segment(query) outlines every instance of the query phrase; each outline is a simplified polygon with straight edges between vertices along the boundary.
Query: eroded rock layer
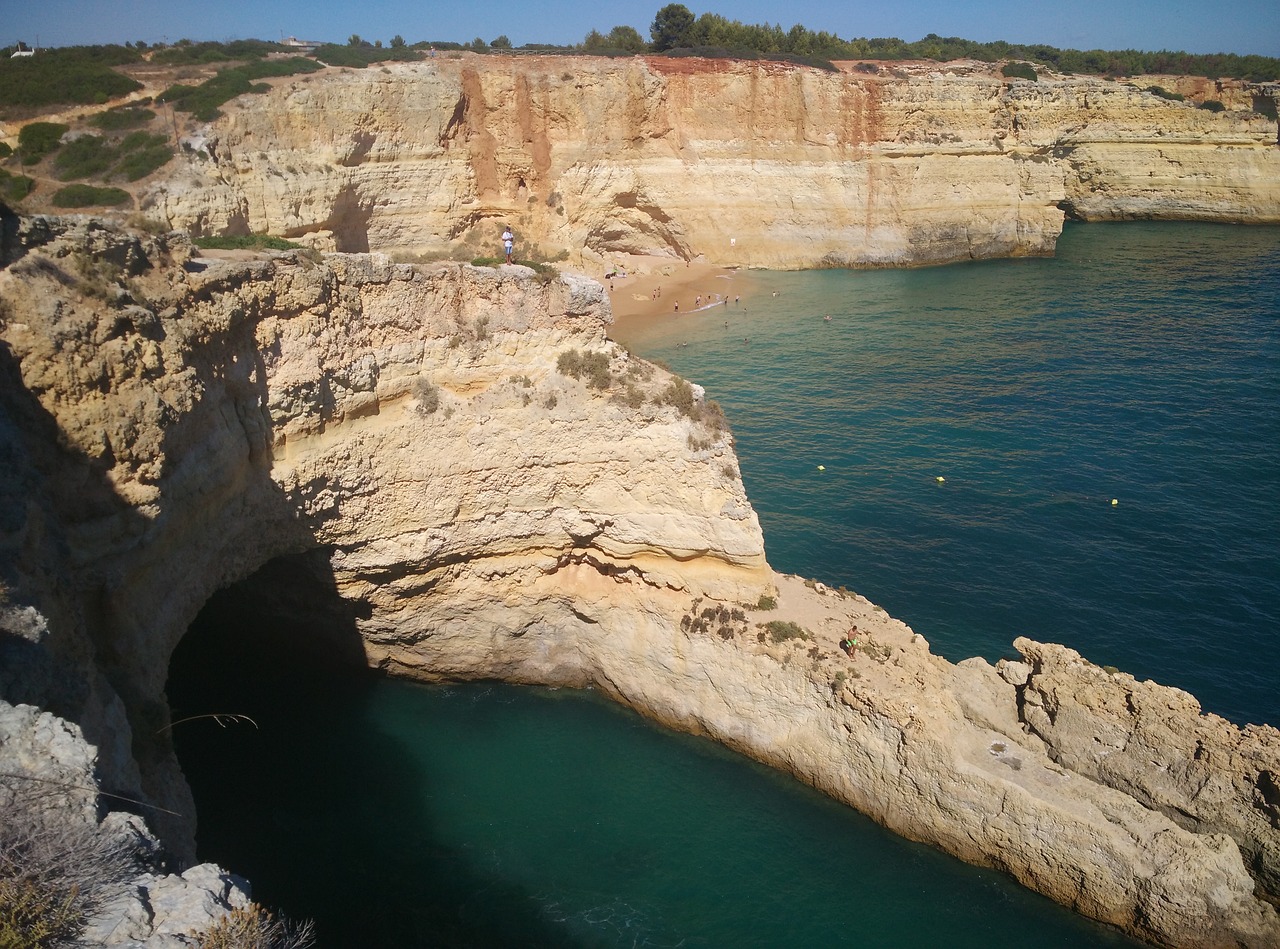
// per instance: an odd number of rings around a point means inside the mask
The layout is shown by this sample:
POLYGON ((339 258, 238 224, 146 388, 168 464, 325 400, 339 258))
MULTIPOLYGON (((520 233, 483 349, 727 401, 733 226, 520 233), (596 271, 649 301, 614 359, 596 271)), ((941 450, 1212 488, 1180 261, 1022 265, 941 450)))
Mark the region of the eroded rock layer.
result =
POLYGON ((317 575, 347 606, 365 663, 415 678, 499 677, 513 681, 595 686, 651 716, 787 769, 903 834, 995 868, 1079 911, 1164 946, 1280 945, 1276 899, 1280 734, 1265 725, 1243 729, 1201 712, 1189 695, 1097 669, 1066 649, 1018 641, 1025 663, 947 662, 931 654, 925 640, 860 597, 771 573, 721 419, 699 391, 628 355, 604 336, 609 316, 601 286, 577 277, 541 278, 527 267, 399 266, 378 255, 311 256, 294 252, 241 260, 200 258, 180 236, 138 239, 87 221, 23 220, 0 273, 0 578, 0 699, 37 705, 78 723, 95 749, 103 790, 168 807, 152 821, 177 854, 192 859, 192 805, 169 744, 164 686, 169 655, 210 593, 283 555, 308 552, 317 575), (851 659, 836 644, 852 624, 863 644, 851 659))
POLYGON ((713 263, 774 268, 911 265, 987 257, 1052 253, 1066 210, 1083 219, 1165 218, 1257 222, 1280 222, 1280 159, 1276 122, 1249 111, 1213 113, 1123 84, 1088 77, 1028 83, 975 74, 828 72, 773 63, 696 60, 467 56, 354 71, 331 71, 284 82, 265 95, 243 97, 227 117, 187 141, 194 150, 147 199, 148 213, 201 234, 265 232, 308 240, 324 250, 498 253, 497 235, 505 222, 515 227, 521 252, 597 259, 617 254, 701 255, 713 263))

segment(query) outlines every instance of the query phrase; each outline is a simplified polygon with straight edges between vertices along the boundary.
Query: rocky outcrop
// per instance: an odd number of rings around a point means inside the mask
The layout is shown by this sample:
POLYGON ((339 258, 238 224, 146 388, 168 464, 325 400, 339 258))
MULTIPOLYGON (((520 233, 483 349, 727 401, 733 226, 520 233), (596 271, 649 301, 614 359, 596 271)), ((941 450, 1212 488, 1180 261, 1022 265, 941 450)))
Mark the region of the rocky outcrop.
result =
MULTIPOLYGON (((0 703, 0 853, 4 856, 6 883, 16 868, 38 881, 41 898, 71 907, 86 917, 76 944, 141 949, 189 949, 202 944, 199 936, 227 911, 249 907, 248 885, 212 864, 193 866, 180 875, 162 870, 161 847, 139 816, 115 809, 98 818, 99 804, 118 808, 139 802, 101 797, 95 770, 96 753, 75 725, 31 706, 0 703)), ((68 945, 67 932, 52 935, 68 945)))
POLYGON ((1274 728, 1251 725, 1239 728, 1215 715, 1202 713, 1199 703, 1188 693, 1096 667, 1066 647, 1019 639, 1014 643, 1026 662, 1001 664, 1001 675, 1017 687, 1022 720, 1044 743, 1049 755, 1064 768, 1120 791, 1198 834, 1227 834, 1238 844, 1261 891, 1280 901, 1280 771, 1280 734, 1274 728))
POLYGON ((1026 668, 940 660, 922 638, 863 599, 771 573, 720 417, 701 393, 609 343, 603 288, 579 277, 543 277, 524 267, 399 266, 376 254, 317 258, 296 252, 240 260, 199 257, 180 236, 142 239, 80 221, 23 220, 20 241, 0 275, 0 453, 0 563, 7 601, 0 612, 4 698, 38 704, 78 722, 96 746, 103 789, 176 812, 147 811, 171 848, 190 861, 193 811, 170 747, 164 685, 169 655, 210 593, 285 555, 310 551, 313 570, 343 605, 354 640, 325 647, 355 649, 361 661, 400 675, 594 686, 649 715, 786 769, 905 835, 1005 873, 1079 911, 1166 946, 1276 946, 1280 937, 1267 864, 1276 828, 1245 817, 1280 769, 1274 729, 1240 730, 1174 702, 1168 727, 1201 737, 1208 749, 1186 771, 1184 799, 1142 761, 1190 748, 1156 740, 1163 691, 1114 678, 1052 648, 1021 642, 1026 668), (1153 717, 1127 724, 1089 696, 1110 681, 1153 717), (1088 727, 1113 744, 1127 727, 1132 760, 1103 762, 1076 747, 1088 727), (852 661, 836 643, 856 623, 863 646, 852 661))
POLYGON ((1280 222, 1280 152, 1275 121, 1245 110, 1215 114, 1123 84, 1088 77, 1009 81, 967 65, 905 64, 871 76, 852 67, 833 73, 782 64, 636 57, 629 59, 467 56, 355 71, 330 71, 284 82, 265 95, 246 97, 221 121, 192 133, 187 156, 144 202, 149 215, 202 234, 266 232, 305 240, 324 250, 496 255, 503 224, 514 226, 522 254, 567 254, 577 263, 633 253, 705 258, 712 263, 776 268, 915 265, 986 257, 1051 254, 1066 211, 1082 219, 1168 218, 1256 222, 1280 222))

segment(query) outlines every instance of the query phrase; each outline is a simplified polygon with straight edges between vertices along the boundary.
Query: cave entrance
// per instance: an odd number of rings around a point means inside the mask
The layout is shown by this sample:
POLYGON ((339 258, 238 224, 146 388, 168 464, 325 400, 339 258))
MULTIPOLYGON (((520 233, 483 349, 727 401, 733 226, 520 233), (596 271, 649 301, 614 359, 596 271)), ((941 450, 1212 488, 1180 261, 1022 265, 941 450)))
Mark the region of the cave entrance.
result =
POLYGON ((325 736, 357 719, 373 680, 356 627, 357 609, 337 594, 326 550, 273 559, 247 578, 213 594, 171 656, 166 691, 171 713, 174 748, 197 805, 197 859, 215 862, 252 881, 256 899, 297 919, 316 915, 306 895, 291 890, 291 865, 297 858, 287 836, 309 826, 319 835, 339 815, 327 814, 316 791, 332 779, 345 777, 347 763, 336 759, 325 736))
MULTIPOLYGON (((473 868, 468 851, 449 840, 436 806, 451 773, 473 770, 419 746, 418 734, 453 734, 461 723, 477 725, 470 702, 450 699, 451 687, 434 689, 457 717, 443 720, 421 709, 422 684, 389 679, 368 668, 357 630, 358 608, 338 596, 325 550, 273 560, 246 579, 216 593, 203 608, 172 655, 167 685, 175 750, 197 806, 197 859, 217 863, 252 882, 254 900, 292 919, 316 922, 316 949, 380 946, 574 945, 540 915, 540 907, 524 889, 473 868)), ((464 751, 480 755, 480 764, 501 765, 501 756, 486 752, 479 741, 463 741, 464 751)), ((510 775, 503 769, 488 786, 506 796, 510 775)))
POLYGON ((308 691, 316 687, 333 688, 338 681, 355 688, 368 677, 365 655, 356 625, 361 607, 343 599, 337 592, 326 550, 275 558, 241 581, 218 591, 208 600, 171 657, 167 690, 176 739, 188 730, 178 724, 189 717, 256 707, 261 681, 269 682, 272 689, 308 691))

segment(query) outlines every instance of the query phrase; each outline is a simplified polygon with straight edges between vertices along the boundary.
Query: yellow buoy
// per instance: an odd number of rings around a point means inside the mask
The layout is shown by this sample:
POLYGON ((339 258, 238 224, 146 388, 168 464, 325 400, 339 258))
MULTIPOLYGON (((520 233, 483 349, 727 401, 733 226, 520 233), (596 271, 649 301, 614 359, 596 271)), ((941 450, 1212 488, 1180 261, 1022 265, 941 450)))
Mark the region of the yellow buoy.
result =
POLYGON ((1118 499, 1113 498, 1112 500, 1111 498, 1111 505, 1113 506, 1117 506, 1118 504, 1118 499))
POLYGON ((825 466, 823 465, 817 465, 817 470, 821 471, 825 471, 825 466))
POLYGON ((944 483, 946 479, 942 476, 938 476, 934 479, 939 483, 944 483))

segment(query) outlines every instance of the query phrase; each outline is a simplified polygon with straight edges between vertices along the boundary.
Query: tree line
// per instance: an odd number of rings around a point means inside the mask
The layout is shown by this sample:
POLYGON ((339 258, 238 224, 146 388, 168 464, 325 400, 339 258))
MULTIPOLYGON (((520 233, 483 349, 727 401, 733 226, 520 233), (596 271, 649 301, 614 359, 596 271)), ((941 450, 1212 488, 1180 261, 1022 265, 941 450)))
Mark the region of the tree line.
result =
POLYGON ((785 32, 779 24, 745 24, 714 13, 693 14, 684 4, 672 3, 659 9, 650 27, 648 43, 632 26, 615 26, 607 35, 591 30, 579 47, 587 52, 690 54, 751 54, 841 60, 900 60, 917 59, 943 61, 970 59, 985 62, 1022 60, 1044 65, 1060 73, 1103 75, 1113 77, 1152 74, 1169 74, 1238 79, 1259 82, 1280 80, 1280 58, 1227 53, 1193 54, 1181 51, 1099 50, 1060 49, 1044 44, 1016 44, 1003 41, 981 42, 931 33, 914 43, 892 37, 843 39, 827 31, 813 31, 797 23, 785 32))
MULTIPOLYGON (((1112 77, 1163 74, 1239 79, 1257 82, 1280 81, 1280 58, 1227 53, 1193 54, 1181 51, 1099 50, 1060 49, 1042 44, 985 43, 932 33, 913 43, 892 37, 843 39, 828 31, 813 31, 797 23, 786 31, 778 24, 747 24, 713 13, 693 14, 684 4, 670 3, 657 11, 646 40, 633 26, 617 25, 604 34, 593 28, 580 43, 567 46, 531 43, 516 48, 506 35, 462 43, 444 40, 408 43, 398 34, 387 45, 352 34, 345 45, 327 44, 314 51, 313 58, 329 65, 359 67, 395 60, 415 60, 439 51, 508 51, 603 55, 655 54, 673 56, 697 55, 746 59, 782 59, 830 69, 832 60, 931 60, 1024 61, 1042 65, 1060 73, 1102 75, 1112 77)), ((266 62, 268 55, 297 51, 265 40, 197 43, 185 38, 167 46, 138 43, 42 49, 35 56, 11 59, 12 46, 0 50, 0 109, 40 109, 54 105, 104 103, 141 87, 115 69, 148 59, 173 65, 239 61, 242 73, 221 84, 240 93, 257 77, 279 74, 280 67, 266 62)), ((217 104, 211 101, 198 110, 210 114, 217 104)), ((201 97, 180 89, 192 105, 201 97)), ((302 71, 295 60, 285 70, 302 71)))

